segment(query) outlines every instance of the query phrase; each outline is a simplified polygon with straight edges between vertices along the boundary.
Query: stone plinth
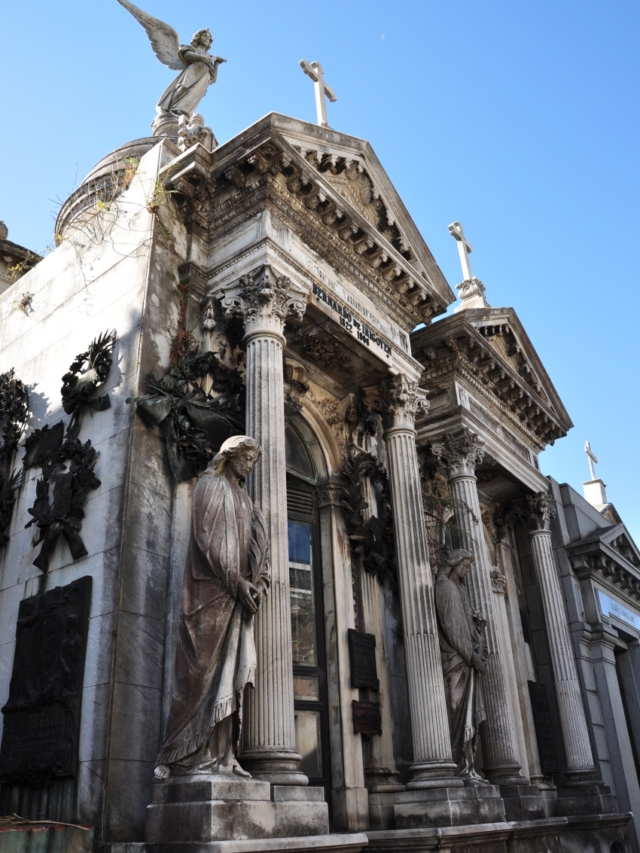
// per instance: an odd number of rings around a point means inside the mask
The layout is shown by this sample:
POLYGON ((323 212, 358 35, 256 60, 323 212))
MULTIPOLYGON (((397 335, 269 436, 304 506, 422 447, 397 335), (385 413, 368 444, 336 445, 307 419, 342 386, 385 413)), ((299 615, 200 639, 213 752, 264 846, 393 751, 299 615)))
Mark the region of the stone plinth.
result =
POLYGON ((255 840, 233 840, 204 843, 115 843, 104 846, 103 853, 302 853, 311 849, 325 853, 359 853, 367 846, 367 836, 363 833, 345 834, 347 833, 308 837, 274 838, 255 840))
POLYGON ((463 824, 490 823, 505 821, 505 810, 498 785, 478 785, 460 789, 440 788, 410 790, 396 794, 395 821, 397 829, 407 829, 432 826, 453 826, 463 824))
POLYGON ((327 828, 327 809, 322 788, 307 787, 289 790, 283 786, 271 786, 267 782, 250 779, 226 779, 221 777, 194 776, 190 777, 176 777, 154 786, 153 802, 147 809, 147 841, 153 844, 173 845, 185 843, 189 844, 323 834, 327 828))

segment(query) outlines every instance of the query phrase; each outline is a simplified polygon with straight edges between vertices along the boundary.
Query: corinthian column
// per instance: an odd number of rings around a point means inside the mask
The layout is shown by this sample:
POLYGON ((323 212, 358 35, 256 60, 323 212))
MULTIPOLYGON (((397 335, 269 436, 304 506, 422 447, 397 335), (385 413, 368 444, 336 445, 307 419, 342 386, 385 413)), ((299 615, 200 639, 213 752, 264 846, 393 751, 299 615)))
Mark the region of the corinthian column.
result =
POLYGON ((256 640, 258 663, 254 690, 248 690, 245 711, 242 762, 256 778, 280 785, 306 785, 309 779, 297 769, 302 757, 296 751, 295 742, 287 520, 283 361, 284 327, 287 316, 293 314, 301 318, 305 308, 304 303, 292 296, 290 279, 276 276, 269 266, 263 266, 242 279, 222 300, 227 316, 240 315, 244 317, 247 366, 246 431, 262 447, 262 455, 248 481, 251 497, 264 514, 271 547, 271 587, 255 620, 256 640))
POLYGON ((550 495, 542 492, 534 496, 528 496, 526 516, 528 522, 533 560, 542 597, 556 690, 559 713, 567 764, 566 776, 569 784, 593 783, 598 781, 593 756, 574 654, 562 590, 553 552, 550 528, 551 522, 555 515, 555 502, 550 495))
POLYGON ((413 746, 413 763, 409 770, 408 789, 462 786, 462 781, 454 777, 455 766, 452 756, 434 601, 432 572, 430 567, 415 438, 415 415, 419 406, 426 407, 426 400, 416 384, 403 376, 395 376, 388 384, 385 395, 386 420, 384 437, 387 445, 404 634, 404 641, 413 746))
POLYGON ((491 569, 484 539, 475 471, 475 465, 483 459, 484 443, 475 433, 463 428, 452 433, 445 434, 440 440, 432 444, 433 453, 447 463, 456 520, 461 540, 459 545, 473 553, 474 563, 466 579, 469 595, 474 606, 488 620, 485 631, 489 655, 488 673, 484 678, 484 690, 486 721, 482 731, 483 769, 491 781, 502 786, 529 784, 520 773, 516 734, 512 721, 514 712, 509 697, 505 652, 502 647, 493 597, 491 569))

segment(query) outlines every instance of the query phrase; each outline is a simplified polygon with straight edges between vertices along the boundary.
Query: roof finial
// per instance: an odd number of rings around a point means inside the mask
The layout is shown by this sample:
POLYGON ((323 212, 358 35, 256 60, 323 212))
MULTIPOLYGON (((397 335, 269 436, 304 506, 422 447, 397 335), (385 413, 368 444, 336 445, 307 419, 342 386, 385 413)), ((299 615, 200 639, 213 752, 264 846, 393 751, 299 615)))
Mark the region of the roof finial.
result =
POLYGON ((469 255, 472 251, 472 246, 465 237, 461 223, 457 221, 448 226, 449 233, 456 239, 462 271, 463 281, 455 287, 460 293, 461 304, 454 309, 454 313, 463 310, 475 308, 486 308, 490 307, 484 296, 486 288, 479 279, 472 275, 469 259, 469 255))
POLYGON ((588 458, 591 479, 583 483, 583 492, 586 500, 600 512, 607 504, 606 487, 603 481, 596 476, 595 464, 598 464, 598 460, 591 448, 590 442, 586 440, 584 450, 588 458))
POLYGON ((317 124, 323 127, 329 127, 327 115, 325 96, 333 103, 337 101, 337 96, 333 90, 324 81, 324 72, 320 63, 316 61, 310 63, 303 59, 298 63, 306 75, 310 77, 314 83, 317 115, 317 124))

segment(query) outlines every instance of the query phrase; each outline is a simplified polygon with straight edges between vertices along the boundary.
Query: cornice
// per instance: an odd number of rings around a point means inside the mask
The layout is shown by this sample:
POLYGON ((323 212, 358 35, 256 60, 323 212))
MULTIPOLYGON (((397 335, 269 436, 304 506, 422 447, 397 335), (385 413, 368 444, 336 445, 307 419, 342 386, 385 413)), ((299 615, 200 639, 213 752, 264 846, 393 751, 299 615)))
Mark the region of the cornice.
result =
POLYGON ((591 579, 597 579, 609 586, 640 602, 640 568, 637 568, 616 549, 602 540, 592 538, 589 542, 580 541, 567 545, 567 552, 573 569, 576 575, 580 580, 591 579))
POLYGON ((572 425, 564 412, 558 413, 545 401, 537 390, 497 351, 475 327, 461 319, 450 323, 448 318, 430 329, 412 335, 412 348, 415 356, 423 365, 425 369, 421 382, 424 387, 446 376, 462 375, 467 382, 487 396, 498 409, 502 418, 506 416, 528 439, 539 451, 565 434, 572 425))

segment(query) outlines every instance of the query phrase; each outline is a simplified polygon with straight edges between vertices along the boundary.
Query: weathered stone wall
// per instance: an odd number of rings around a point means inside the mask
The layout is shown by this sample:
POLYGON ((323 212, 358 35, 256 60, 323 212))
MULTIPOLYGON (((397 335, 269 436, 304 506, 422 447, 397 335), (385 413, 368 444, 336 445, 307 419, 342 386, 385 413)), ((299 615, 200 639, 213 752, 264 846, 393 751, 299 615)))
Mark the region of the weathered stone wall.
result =
POLYGON ((97 838, 133 841, 143 838, 145 807, 150 798, 152 767, 160 738, 167 575, 170 551, 172 484, 159 431, 147 431, 125 399, 145 392, 146 375, 168 366, 172 338, 176 334, 179 306, 178 267, 184 259, 186 238, 172 199, 163 194, 157 179, 158 170, 179 152, 167 142, 145 154, 130 185, 116 201, 90 212, 53 253, 0 297, 0 373, 14 367, 17 376, 30 387, 30 430, 70 418, 63 413, 60 394, 61 378, 77 354, 102 332, 113 328, 118 333, 113 362, 105 389, 112 399, 109 410, 84 416, 80 439, 90 439, 100 454, 95 470, 101 488, 89 493, 81 535, 89 555, 74 562, 62 537, 56 545, 47 576, 31 564, 39 549, 32 547, 33 529, 24 530, 34 498, 39 468, 29 470, 15 506, 8 544, 0 554, 0 705, 7 701, 19 600, 90 574, 93 584, 82 704, 78 777, 41 791, 13 789, 3 791, 3 810, 95 824, 97 838), (29 313, 16 309, 16 300, 31 294, 29 313))

